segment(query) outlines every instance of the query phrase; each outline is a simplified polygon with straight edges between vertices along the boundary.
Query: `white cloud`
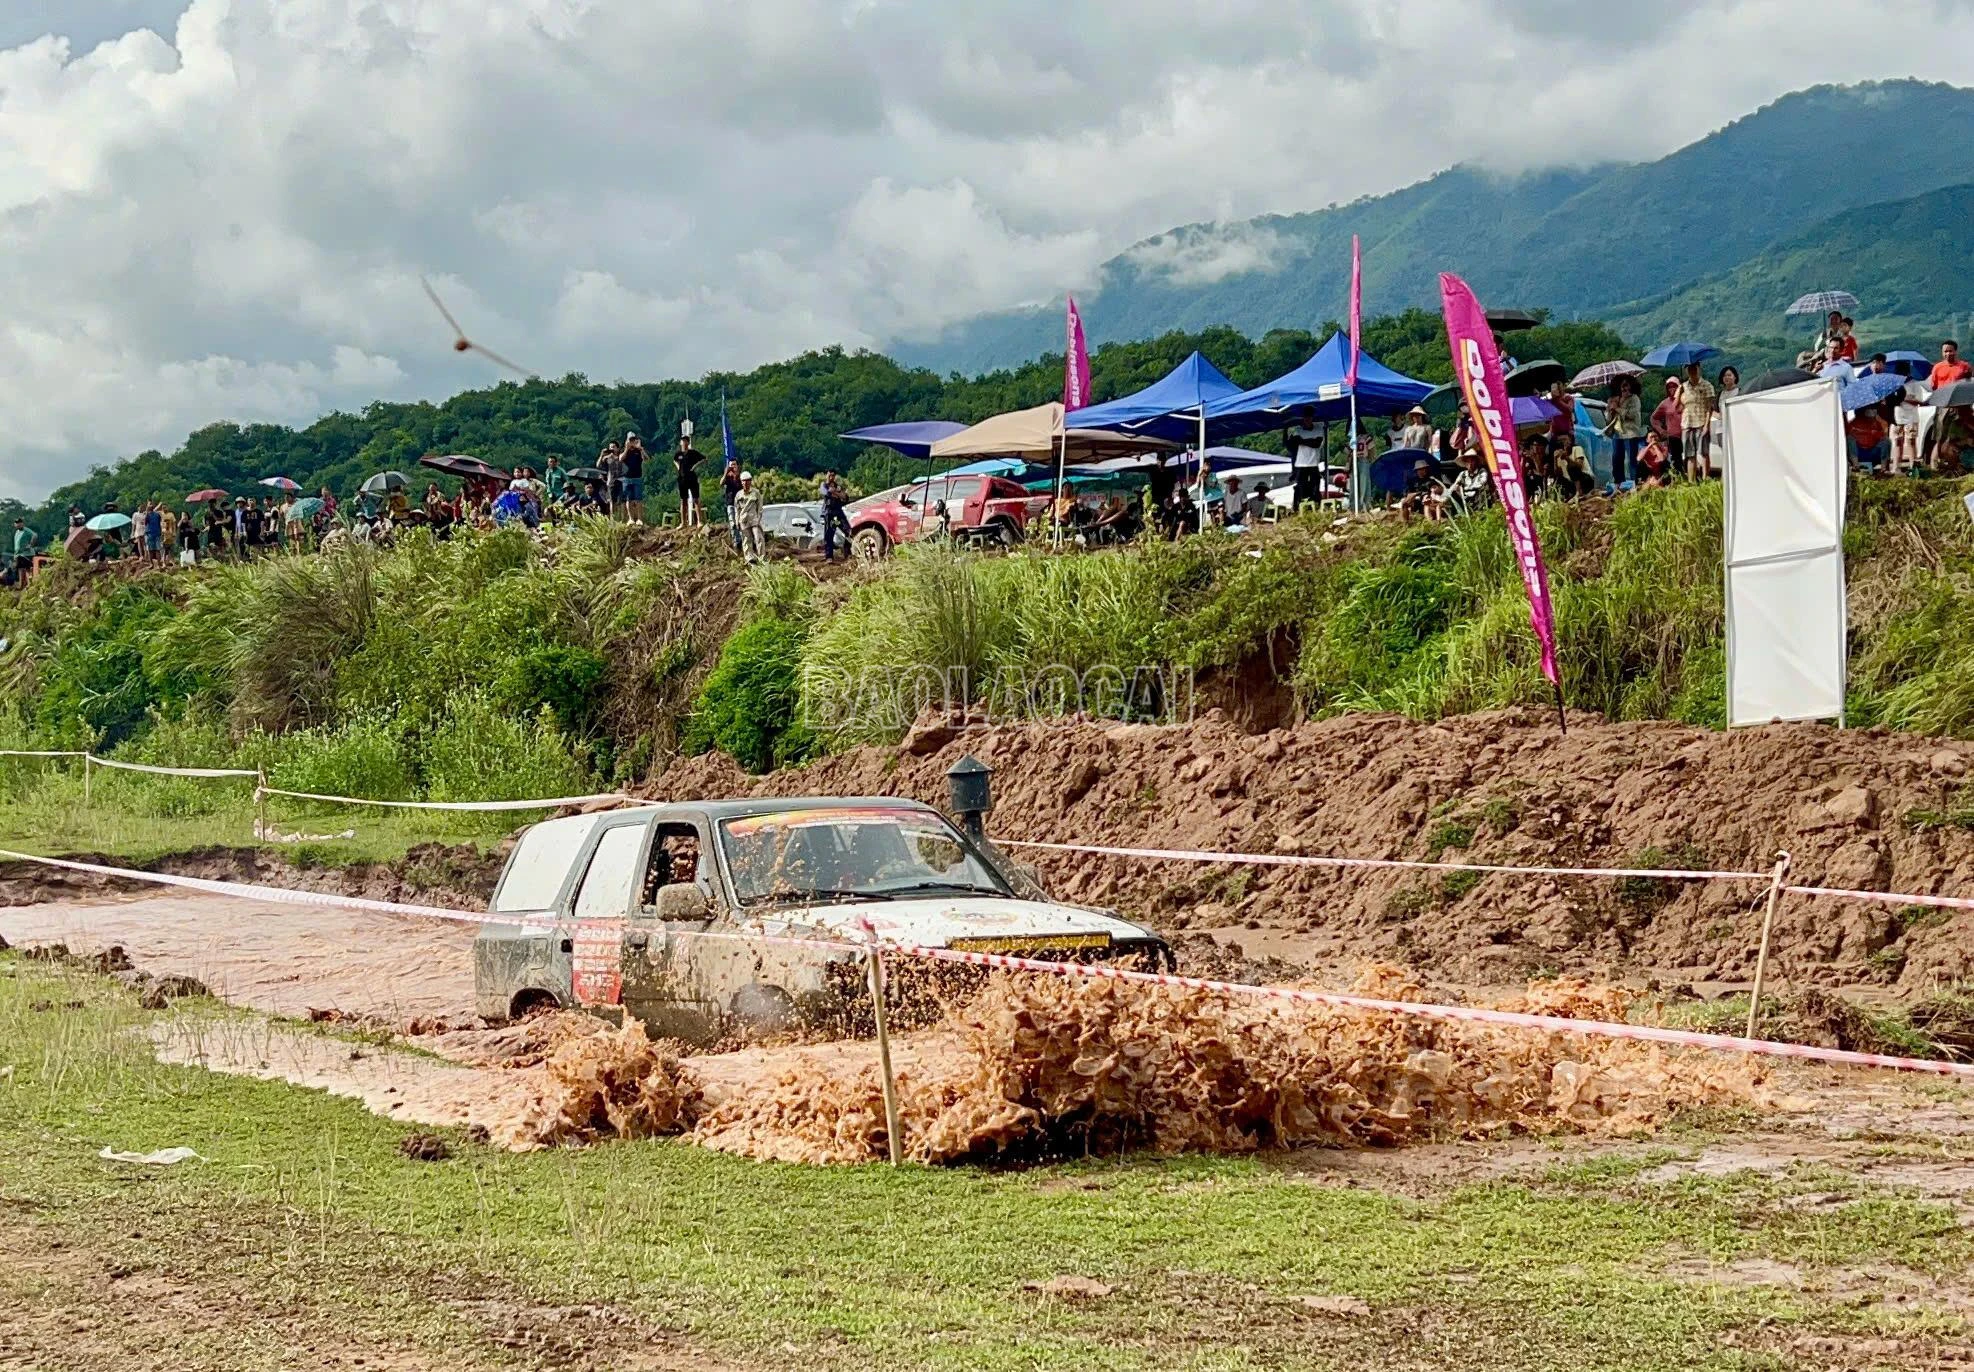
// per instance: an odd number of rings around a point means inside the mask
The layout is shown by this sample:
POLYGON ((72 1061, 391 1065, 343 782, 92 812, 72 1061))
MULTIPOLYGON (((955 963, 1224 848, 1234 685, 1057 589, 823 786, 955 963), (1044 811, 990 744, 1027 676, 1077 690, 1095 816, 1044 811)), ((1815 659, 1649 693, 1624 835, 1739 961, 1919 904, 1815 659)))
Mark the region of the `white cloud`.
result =
MULTIPOLYGON (((307 420, 326 407, 446 393, 499 375, 475 355, 458 356, 416 283, 432 276, 476 340, 551 374, 648 377, 742 367, 822 344, 870 345, 1093 282, 1101 260, 1173 225, 1308 209, 1405 184, 1460 159, 1506 168, 1660 154, 1795 87, 1909 74, 1952 80, 1974 67, 1974 15, 1961 0, 1918 0, 1889 28, 1831 0, 1684 0, 1622 16, 1571 0, 1017 0, 246 0, 9 0, 0 27, 0 495, 38 496, 97 461, 177 441, 215 418, 307 420)), ((1231 228, 1173 237, 1140 256, 1178 281, 1202 281, 1282 259, 1268 231, 1231 228)))
POLYGON ((1238 274, 1255 271, 1278 272, 1291 256, 1292 246, 1267 223, 1244 222, 1196 226, 1165 233, 1135 246, 1125 254, 1126 260, 1145 272, 1177 285, 1208 285, 1238 274))

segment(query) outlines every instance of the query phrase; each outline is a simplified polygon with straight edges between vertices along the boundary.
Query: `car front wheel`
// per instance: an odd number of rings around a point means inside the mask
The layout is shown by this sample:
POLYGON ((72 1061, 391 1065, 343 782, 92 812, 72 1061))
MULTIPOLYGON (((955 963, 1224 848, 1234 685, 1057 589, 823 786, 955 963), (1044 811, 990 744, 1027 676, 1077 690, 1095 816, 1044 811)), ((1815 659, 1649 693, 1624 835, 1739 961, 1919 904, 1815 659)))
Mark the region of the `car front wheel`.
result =
POLYGON ((875 562, 882 559, 889 552, 890 542, 883 530, 874 526, 867 526, 856 531, 851 538, 851 548, 862 560, 875 562))

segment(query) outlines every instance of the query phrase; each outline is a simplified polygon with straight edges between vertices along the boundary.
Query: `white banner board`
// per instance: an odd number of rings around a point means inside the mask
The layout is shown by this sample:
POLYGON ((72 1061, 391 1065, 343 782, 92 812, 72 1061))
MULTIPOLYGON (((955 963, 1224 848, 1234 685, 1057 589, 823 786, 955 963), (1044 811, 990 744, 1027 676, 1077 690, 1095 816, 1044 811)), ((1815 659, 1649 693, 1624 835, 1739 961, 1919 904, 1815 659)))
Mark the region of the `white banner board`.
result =
POLYGON ((1803 719, 1843 718, 1847 672, 1847 617, 1842 545, 1847 467, 1840 389, 1835 382, 1820 381, 1728 399, 1722 410, 1730 460, 1725 469, 1725 531, 1728 724, 1734 726, 1803 719))

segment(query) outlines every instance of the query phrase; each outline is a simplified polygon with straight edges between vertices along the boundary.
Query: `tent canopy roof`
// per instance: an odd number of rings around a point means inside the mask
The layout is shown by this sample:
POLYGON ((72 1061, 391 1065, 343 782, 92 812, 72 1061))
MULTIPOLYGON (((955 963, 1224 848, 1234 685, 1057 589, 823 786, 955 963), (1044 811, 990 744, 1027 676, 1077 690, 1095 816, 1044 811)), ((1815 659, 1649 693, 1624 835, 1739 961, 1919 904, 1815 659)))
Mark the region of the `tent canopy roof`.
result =
POLYGON ((1068 422, 1076 427, 1120 430, 1134 434, 1148 434, 1177 441, 1190 441, 1197 436, 1201 407, 1240 393, 1241 388, 1196 350, 1163 378, 1132 394, 1070 412, 1068 422))
MULTIPOLYGON (((1307 409, 1317 421, 1345 420, 1350 417, 1352 389, 1346 382, 1350 353, 1345 335, 1335 333, 1309 361, 1285 375, 1256 388, 1207 404, 1209 435, 1223 438, 1261 431, 1298 420, 1307 409)), ((1383 416, 1403 413, 1422 401, 1434 387, 1388 369, 1369 354, 1362 353, 1355 392, 1359 416, 1383 416)))
POLYGON ((1065 446, 1069 458, 1091 458, 1137 452, 1168 449, 1174 445, 1156 438, 1064 426, 1064 408, 1058 401, 995 416, 931 444, 930 457, 1016 456, 1043 459, 1053 457, 1065 446))
POLYGON ((933 443, 963 430, 966 426, 957 422, 941 420, 929 420, 881 424, 857 429, 838 435, 843 439, 887 446, 908 457, 927 457, 933 443))

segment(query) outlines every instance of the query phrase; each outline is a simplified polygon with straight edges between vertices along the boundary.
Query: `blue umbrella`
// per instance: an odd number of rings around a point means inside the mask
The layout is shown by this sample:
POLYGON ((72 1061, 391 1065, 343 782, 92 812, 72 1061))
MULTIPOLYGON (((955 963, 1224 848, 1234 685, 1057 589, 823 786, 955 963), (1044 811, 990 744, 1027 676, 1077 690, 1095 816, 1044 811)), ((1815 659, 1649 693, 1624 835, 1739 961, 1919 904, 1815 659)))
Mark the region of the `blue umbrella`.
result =
POLYGON ((120 513, 111 512, 98 515, 88 520, 85 527, 96 532, 107 532, 129 526, 133 522, 130 516, 120 513))
POLYGON ((1672 367, 1677 368, 1704 361, 1720 354, 1720 350, 1712 346, 1694 342, 1682 342, 1660 347, 1649 352, 1641 359, 1644 366, 1656 368, 1672 367))
POLYGON ((1891 372, 1875 374, 1863 374, 1844 387, 1841 396, 1843 408, 1849 412, 1868 408, 1904 390, 1906 379, 1891 372))
POLYGON ((1909 378, 1921 378, 1929 375, 1934 361, 1923 354, 1909 349, 1887 353, 1886 358, 1887 368, 1909 378))

